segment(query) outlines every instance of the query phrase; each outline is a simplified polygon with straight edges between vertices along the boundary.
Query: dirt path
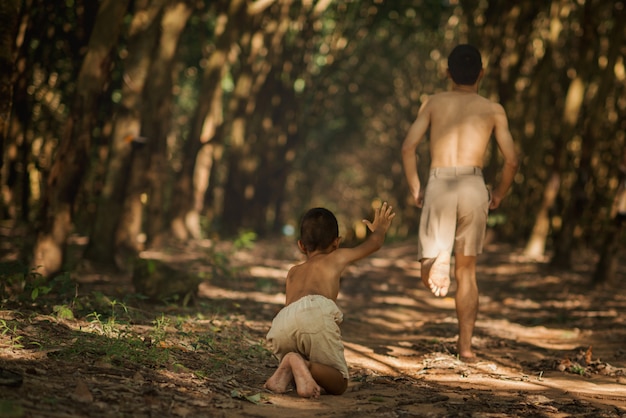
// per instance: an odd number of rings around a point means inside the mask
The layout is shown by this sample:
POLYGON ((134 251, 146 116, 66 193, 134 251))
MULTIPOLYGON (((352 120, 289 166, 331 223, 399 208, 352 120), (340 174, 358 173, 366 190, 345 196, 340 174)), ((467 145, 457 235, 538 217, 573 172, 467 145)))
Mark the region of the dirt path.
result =
MULTIPOLYGON (((274 315, 282 307, 285 272, 298 256, 293 247, 259 242, 253 251, 239 251, 232 263, 241 271, 237 279, 212 279, 202 284, 197 305, 183 310, 169 309, 165 314, 179 318, 179 324, 169 323, 170 337, 164 339, 172 353, 165 367, 139 367, 136 362, 96 355, 83 348, 81 361, 67 361, 62 355, 84 340, 89 323, 80 320, 66 321, 6 310, 0 312, 0 321, 18 325, 14 335, 5 328, 0 336, 0 366, 22 373, 25 383, 19 388, 0 387, 0 415, 22 417, 166 417, 421 417, 494 417, 517 416, 550 417, 626 417, 626 295, 620 290, 589 291, 585 285, 586 261, 580 256, 576 272, 551 272, 544 264, 524 261, 507 247, 490 246, 479 261, 480 312, 474 341, 480 362, 465 364, 455 359, 456 323, 453 298, 437 299, 421 286, 412 244, 390 244, 371 257, 349 268, 344 277, 338 304, 344 313, 343 334, 352 379, 344 396, 323 396, 318 400, 300 399, 293 391, 279 396, 261 389, 277 365, 272 357, 252 350, 263 338, 274 315), (49 341, 45 350, 27 350, 14 344, 19 333, 20 343, 49 341), (233 351, 247 348, 218 359, 217 344, 231 346, 233 351), (204 343, 209 327, 216 339, 204 343), (182 320, 184 314, 195 319, 182 320)), ((108 281, 104 276, 99 280, 104 289, 121 295, 130 292, 128 280, 108 281)), ((156 330, 158 323, 133 323, 134 329, 156 330)), ((111 344, 111 339, 103 338, 95 344, 111 344)), ((162 306, 153 308, 153 318, 162 306)))
MULTIPOLYGON (((352 380, 346 394, 340 397, 324 396, 318 401, 299 399, 295 393, 280 395, 265 394, 268 402, 262 405, 242 404, 240 416, 316 416, 354 417, 359 416, 518 416, 527 415, 547 417, 583 416, 626 416, 626 328, 623 314, 626 310, 626 295, 608 292, 586 290, 584 271, 565 273, 550 272, 543 264, 524 261, 507 247, 489 247, 479 263, 479 285, 481 292, 480 312, 474 341, 480 362, 466 365, 455 358, 456 322, 453 298, 436 299, 419 284, 419 263, 414 262, 414 248, 409 244, 387 246, 374 256, 350 268, 344 278, 338 304, 344 312, 343 334, 352 380)), ((263 266, 251 269, 256 275, 274 278, 280 284, 286 267, 280 259, 274 260, 266 255, 263 266)), ((271 297, 266 303, 282 299, 271 297)))

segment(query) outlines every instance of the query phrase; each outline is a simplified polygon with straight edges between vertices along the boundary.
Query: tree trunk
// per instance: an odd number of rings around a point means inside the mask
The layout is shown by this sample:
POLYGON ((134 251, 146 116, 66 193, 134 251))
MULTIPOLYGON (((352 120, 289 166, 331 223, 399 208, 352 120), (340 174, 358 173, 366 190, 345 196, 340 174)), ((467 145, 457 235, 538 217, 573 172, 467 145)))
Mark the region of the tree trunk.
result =
POLYGON ((141 116, 142 96, 151 60, 151 54, 157 44, 161 14, 166 0, 152 0, 142 8, 135 10, 129 29, 128 56, 125 63, 120 108, 114 120, 112 143, 108 158, 108 168, 92 231, 84 257, 89 260, 100 265, 113 265, 116 259, 119 265, 125 252, 124 239, 118 239, 117 233, 124 206, 124 199, 127 189, 127 181, 130 171, 132 149, 141 148, 141 116))
POLYGON ((260 169, 261 157, 257 152, 256 145, 260 140, 259 133, 247 134, 255 130, 248 127, 255 121, 260 130, 259 116, 253 117, 251 110, 256 107, 252 104, 257 102, 255 77, 262 77, 259 73, 254 73, 250 65, 245 65, 238 77, 234 95, 230 107, 233 117, 231 125, 228 160, 227 164, 228 170, 226 182, 224 189, 224 202, 222 218, 224 231, 228 234, 234 234, 243 229, 254 229, 255 219, 258 214, 254 214, 254 200, 261 198, 262 191, 256 189, 260 169))
POLYGON ((558 168, 554 168, 552 173, 545 187, 541 204, 530 236, 524 250, 524 255, 533 259, 538 259, 544 256, 545 252, 546 242, 548 236, 551 228, 550 219, 550 211, 554 204, 560 188, 560 174, 558 168))
POLYGON ((147 139, 147 148, 149 159, 147 171, 137 174, 145 176, 147 187, 146 218, 145 229, 147 246, 159 246, 162 242, 166 222, 165 218, 167 202, 166 197, 171 173, 167 163, 167 140, 171 128, 173 93, 173 76, 176 53, 180 37, 192 12, 190 5, 185 1, 178 1, 165 9, 161 26, 161 36, 153 60, 146 86, 144 97, 144 107, 142 117, 143 134, 147 139))
MULTIPOLYGON (((552 86, 558 83, 558 77, 554 77, 556 70, 552 54, 553 48, 549 46, 534 76, 535 80, 531 89, 532 95, 526 99, 525 104, 524 114, 532 114, 538 126, 534 131, 529 146, 534 148, 535 138, 541 138, 543 151, 528 152, 528 164, 527 171, 541 173, 543 168, 546 164, 545 160, 546 146, 547 139, 551 138, 554 130, 551 111, 556 100, 552 86)), ((550 215, 559 192, 561 179, 560 166, 561 160, 560 156, 563 151, 562 142, 557 134, 556 138, 550 151, 553 155, 552 163, 547 167, 545 181, 540 182, 545 184, 531 231, 524 250, 524 255, 532 259, 540 259, 544 257, 548 238, 551 230, 551 222, 550 215)))
MULTIPOLYGON (((271 10, 271 18, 275 24, 267 25, 250 36, 252 42, 244 47, 244 51, 249 51, 247 63, 241 67, 237 80, 236 93, 230 106, 233 117, 228 162, 228 171, 224 194, 222 224, 226 233, 233 234, 243 229, 250 229, 263 233, 274 228, 279 221, 279 208, 290 162, 286 155, 286 150, 291 148, 297 133, 297 124, 295 120, 298 114, 294 97, 293 84, 288 81, 297 79, 306 64, 296 58, 303 51, 294 49, 297 41, 285 42, 286 24, 291 18, 289 1, 271 10), (253 41, 261 37, 269 53, 263 65, 252 65, 261 53, 261 47, 253 41), (264 103, 272 103, 272 106, 258 106, 264 103)), ((303 5, 300 10, 300 15, 309 17, 299 35, 304 37, 318 12, 310 14, 309 5, 303 5)))
POLYGON ((142 8, 135 10, 129 29, 128 56, 125 62, 120 108, 116 115, 113 130, 111 147, 109 151, 107 171, 101 197, 98 204, 94 225, 84 257, 89 260, 98 264, 111 265, 117 262, 118 268, 124 253, 124 242, 118 242, 117 232, 123 212, 128 179, 130 174, 132 150, 141 146, 141 116, 142 96, 150 68, 151 55, 157 43, 161 13, 167 0, 152 0, 142 8))
MULTIPOLYGON (((565 209, 563 216, 563 226, 559 234, 552 264, 562 268, 570 268, 573 247, 576 240, 575 231, 579 225, 589 201, 589 197, 587 193, 587 184, 592 180, 592 159, 596 145, 601 136, 597 133, 601 130, 601 121, 605 120, 604 102, 614 82, 612 77, 616 63, 620 55, 621 44, 624 37, 624 8, 615 8, 613 32, 609 38, 613 41, 606 57, 607 63, 604 70, 597 72, 597 88, 587 95, 587 101, 584 105, 582 121, 580 153, 580 162, 575 169, 573 187, 568 204, 565 209)), ((594 62, 598 61, 596 46, 594 42, 596 34, 591 2, 586 2, 583 21, 583 40, 580 54, 584 58, 581 64, 585 68, 580 70, 584 74, 589 75, 594 62)))
MULTIPOLYGON (((227 64, 227 59, 233 44, 246 26, 247 8, 246 2, 242 0, 230 1, 227 10, 219 11, 216 21, 222 23, 215 28, 216 43, 203 74, 198 103, 192 118, 191 129, 183 150, 183 159, 182 168, 176 180, 174 195, 178 198, 173 202, 171 230, 177 239, 184 240, 190 237, 200 238, 200 214, 204 207, 204 198, 209 186, 215 147, 212 143, 219 140, 215 135, 216 129, 222 122, 222 94, 221 83, 227 64)), ((217 6, 226 9, 226 3, 220 2, 217 6)))
POLYGON ((606 284, 615 284, 615 279, 617 271, 619 259, 620 239, 626 228, 626 152, 623 153, 623 161, 620 167, 620 184, 615 195, 611 216, 611 220, 604 238, 604 241, 600 251, 600 257, 593 275, 592 280, 593 285, 598 286, 606 284))
POLYGON ((14 66, 15 60, 14 54, 15 50, 15 33, 19 18, 20 0, 7 0, 0 3, 0 174, 3 165, 4 147, 5 139, 7 135, 11 112, 13 85, 14 66))
POLYGON ((48 180, 48 186, 40 215, 43 225, 38 234, 33 253, 32 265, 43 277, 48 277, 61 269, 64 259, 65 243, 72 229, 73 217, 73 205, 81 182, 87 169, 91 135, 95 120, 97 103, 105 83, 109 78, 108 64, 111 51, 116 44, 122 26, 123 18, 128 6, 128 0, 102 0, 85 57, 78 77, 76 91, 64 132, 48 180))

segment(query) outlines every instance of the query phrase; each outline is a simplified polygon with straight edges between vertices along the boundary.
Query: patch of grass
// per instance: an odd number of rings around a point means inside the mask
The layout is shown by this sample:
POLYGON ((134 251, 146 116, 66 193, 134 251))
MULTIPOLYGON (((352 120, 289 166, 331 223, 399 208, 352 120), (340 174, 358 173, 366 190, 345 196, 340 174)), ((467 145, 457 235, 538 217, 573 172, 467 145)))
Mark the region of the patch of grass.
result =
POLYGON ((18 404, 11 400, 0 399, 0 416, 7 418, 15 418, 24 417, 25 413, 22 407, 18 404))
POLYGON ((7 321, 0 318, 0 336, 4 337, 8 337, 10 342, 8 346, 12 349, 19 349, 23 348, 23 344, 21 344, 22 336, 18 334, 17 321, 7 321))
MULTIPOLYGON (((202 300, 195 308, 193 316, 189 316, 190 309, 176 305, 161 307, 147 305, 134 294, 120 301, 99 292, 79 295, 69 275, 64 275, 46 283, 54 292, 44 291, 40 286, 36 296, 36 304, 32 299, 33 292, 11 296, 10 308, 11 315, 0 319, 0 341, 5 349, 12 349, 18 356, 20 350, 44 350, 48 356, 68 363, 93 364, 110 364, 115 367, 130 368, 145 367, 153 369, 164 368, 177 373, 192 373, 200 378, 210 380, 222 374, 245 368, 247 364, 259 364, 268 360, 271 354, 264 346, 264 340, 248 328, 244 319, 202 300), (142 307, 133 307, 131 302, 142 307)), ((252 236, 242 240, 248 244, 252 242, 252 236)), ((226 258, 221 267, 228 270, 226 258)), ((0 300, 1 306, 7 300, 0 300)))
POLYGON ((112 338, 101 335, 90 334, 86 334, 75 338, 73 344, 54 353, 54 357, 70 361, 83 361, 87 359, 121 366, 134 365, 150 367, 160 367, 166 365, 169 359, 169 351, 165 349, 153 345, 136 335, 129 334, 124 337, 112 338))

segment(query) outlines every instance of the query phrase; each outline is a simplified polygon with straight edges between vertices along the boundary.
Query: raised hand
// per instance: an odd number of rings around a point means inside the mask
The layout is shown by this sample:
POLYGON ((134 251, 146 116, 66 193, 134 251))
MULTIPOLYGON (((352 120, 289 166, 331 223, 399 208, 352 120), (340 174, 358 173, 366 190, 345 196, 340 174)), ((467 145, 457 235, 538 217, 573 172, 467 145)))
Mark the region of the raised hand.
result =
POLYGON ((383 203, 379 208, 374 210, 374 218, 372 222, 364 218, 361 222, 365 223, 369 230, 373 232, 381 228, 382 232, 386 232, 390 226, 392 221, 396 214, 393 212, 393 208, 387 202, 383 202, 383 203))

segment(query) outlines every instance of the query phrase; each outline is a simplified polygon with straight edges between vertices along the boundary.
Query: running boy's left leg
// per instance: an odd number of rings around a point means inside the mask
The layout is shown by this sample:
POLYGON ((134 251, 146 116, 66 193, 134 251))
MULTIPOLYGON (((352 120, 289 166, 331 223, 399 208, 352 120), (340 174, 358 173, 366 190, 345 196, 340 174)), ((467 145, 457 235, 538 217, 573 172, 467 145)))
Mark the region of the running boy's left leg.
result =
POLYGON ((458 321, 459 335, 457 346, 459 355, 462 360, 471 360, 475 359, 475 355, 472 350, 471 341, 473 334, 479 306, 479 297, 476 279, 476 256, 467 256, 460 254, 455 254, 455 278, 457 282, 457 288, 455 298, 455 302, 458 321))

